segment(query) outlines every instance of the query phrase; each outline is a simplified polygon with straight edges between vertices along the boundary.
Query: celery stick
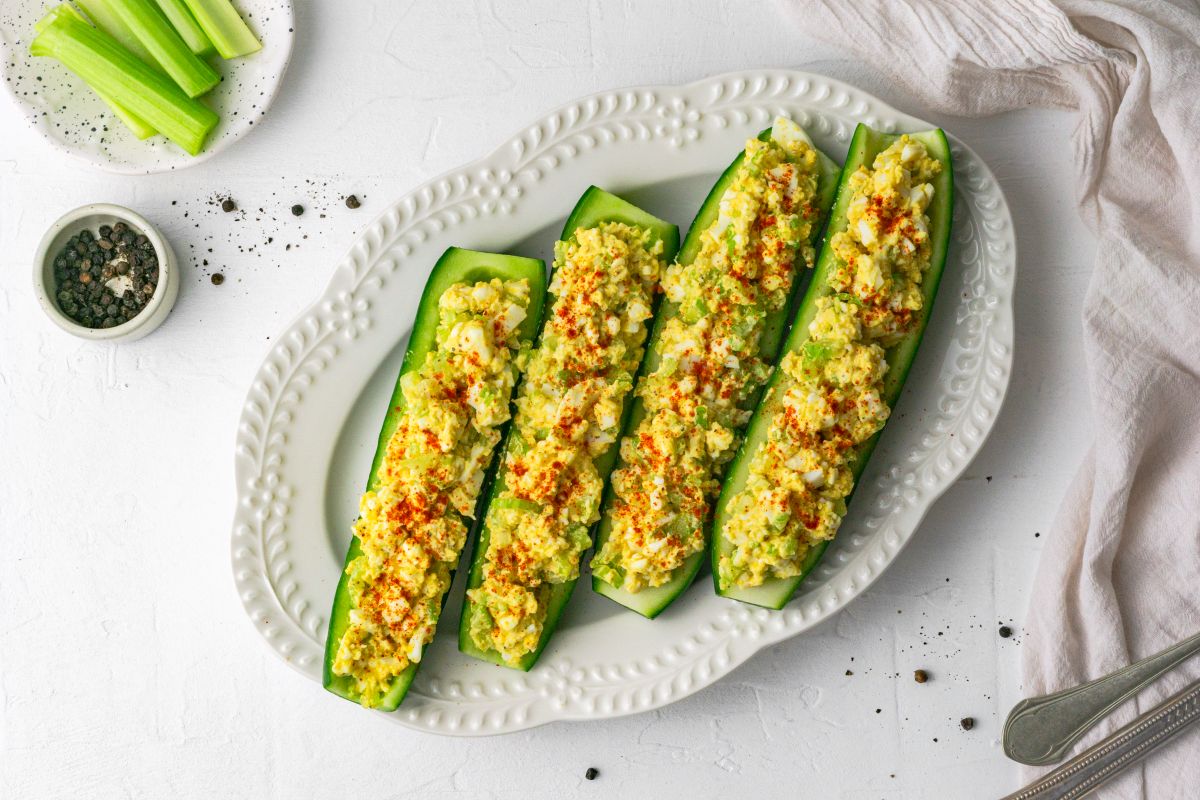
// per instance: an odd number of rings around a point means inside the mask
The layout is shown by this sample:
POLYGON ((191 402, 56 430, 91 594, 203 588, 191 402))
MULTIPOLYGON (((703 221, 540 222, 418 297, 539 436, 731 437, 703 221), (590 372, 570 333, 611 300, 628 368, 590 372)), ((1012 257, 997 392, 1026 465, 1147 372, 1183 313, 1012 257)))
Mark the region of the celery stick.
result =
POLYGON ((126 109, 118 103, 102 93, 96 92, 99 97, 121 121, 133 132, 137 139, 143 140, 158 133, 155 129, 139 117, 126 109))
MULTIPOLYGON (((92 3, 98 12, 87 11, 98 28, 106 31, 126 47, 133 45, 140 49, 140 44, 132 34, 115 15, 104 16, 109 12, 105 0, 78 0, 81 7, 92 3), (100 19, 107 20, 108 26, 101 24, 100 19)), ((143 140, 157 133, 149 124, 103 94, 95 92, 110 109, 134 134, 139 140, 143 140)), ((59 7, 59 13, 69 14, 82 20, 82 16, 71 6, 65 4, 59 7)), ((144 48, 138 56, 153 67, 156 63, 144 48)), ((40 31, 48 22, 52 15, 36 23, 35 29, 40 31)))
POLYGON ((107 33, 149 65, 157 67, 159 64, 112 8, 109 0, 75 0, 76 4, 80 7, 96 27, 107 33))
POLYGON ((250 54, 261 49, 261 44, 236 10, 229 0, 184 0, 196 20, 213 43, 223 59, 230 59, 250 54))
POLYGON ((200 56, 208 55, 214 51, 214 47, 182 0, 156 0, 156 4, 193 53, 200 56))
POLYGON ((170 76, 189 96, 194 98, 206 93, 220 82, 220 75, 192 51, 151 0, 110 0, 111 7, 170 76))
POLYGON ((199 153, 206 138, 219 121, 216 113, 198 101, 190 98, 168 77, 148 66, 111 37, 58 6, 39 25, 39 33, 30 44, 30 52, 36 56, 54 57, 79 76, 95 90, 146 122, 192 155, 199 153))

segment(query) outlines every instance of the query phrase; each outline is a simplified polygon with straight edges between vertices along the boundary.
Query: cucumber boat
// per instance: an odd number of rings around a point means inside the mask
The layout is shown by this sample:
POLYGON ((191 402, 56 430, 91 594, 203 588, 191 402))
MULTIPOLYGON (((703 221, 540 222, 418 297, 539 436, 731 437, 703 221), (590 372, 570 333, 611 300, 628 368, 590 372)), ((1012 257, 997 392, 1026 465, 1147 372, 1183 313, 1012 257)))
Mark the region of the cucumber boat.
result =
MULTIPOLYGON (((804 527, 823 531, 823 538, 800 542, 796 552, 782 555, 793 575, 765 577, 758 585, 741 586, 721 573, 755 568, 754 564, 736 563, 731 525, 744 524, 735 518, 758 513, 753 506, 764 507, 761 498, 743 495, 751 478, 752 464, 765 446, 775 447, 786 420, 780 419, 789 389, 800 385, 793 375, 781 367, 771 376, 765 399, 753 417, 739 452, 728 473, 715 511, 712 563, 715 587, 719 595, 771 609, 781 609, 792 597, 805 577, 816 566, 841 522, 848 501, 882 432, 883 420, 873 434, 845 450, 843 467, 851 479, 849 493, 828 501, 832 510, 828 528, 824 519, 802 520, 804 527)), ((922 218, 916 228, 927 227, 928 262, 918 282, 908 286, 920 301, 898 330, 896 339, 880 338, 885 366, 870 404, 882 401, 884 421, 897 400, 917 352, 945 266, 953 207, 953 174, 950 147, 943 130, 937 129, 908 135, 906 141, 921 143, 927 156, 940 164, 940 170, 929 181, 933 199, 925 196, 927 223, 922 218)), ((810 287, 800 305, 784 348, 784 362, 820 370, 820 360, 830 358, 827 346, 815 339, 810 329, 821 308, 849 302, 841 308, 868 319, 862 301, 835 289, 839 270, 848 270, 847 263, 834 252, 837 236, 848 229, 850 204, 855 200, 851 185, 857 170, 873 170, 877 157, 901 141, 902 134, 884 134, 860 124, 852 140, 824 244, 810 287)), ((785 510, 769 523, 781 531, 793 521, 785 510)), ((811 481, 817 488, 833 478, 823 472, 811 481)), ((857 234, 874 242, 876 232, 868 227, 857 234)), ((912 242, 904 239, 901 244, 911 249, 912 242)))
POLYGON ((502 451, 505 455, 493 484, 475 549, 460 623, 459 646, 463 653, 495 664, 526 671, 533 666, 551 638, 575 586, 582 554, 589 548, 604 485, 617 458, 617 439, 631 405, 633 384, 657 301, 659 275, 678 250, 678 228, 597 187, 589 188, 569 216, 557 247, 546 319, 522 383, 515 416, 502 451))
MULTIPOLYGON (((425 286, 413 325, 407 350, 382 426, 366 489, 369 495, 382 490, 382 470, 389 453, 389 445, 404 421, 409 408, 404 388, 406 376, 421 377, 424 364, 443 364, 435 359, 450 357, 440 351, 455 336, 455 330, 444 330, 442 300, 453 290, 458 298, 467 290, 485 292, 499 282, 504 290, 511 281, 528 287, 524 319, 506 322, 513 325, 500 347, 514 345, 527 349, 532 343, 541 321, 546 287, 546 269, 541 260, 450 247, 436 263, 425 286)), ((352 618, 364 616, 358 604, 353 567, 363 555, 363 545, 357 523, 333 602, 325 650, 323 685, 334 694, 379 710, 392 711, 401 703, 421 663, 419 650, 398 673, 368 680, 335 668, 344 638, 352 626, 352 618)), ((459 556, 450 551, 444 561, 449 572, 437 597, 427 597, 425 608, 429 624, 435 626, 459 556)), ((495 449, 482 440, 472 463, 478 463, 478 485, 486 486, 485 474, 495 449)), ((461 525, 469 532, 481 517, 476 507, 473 520, 459 508, 445 507, 446 524, 461 525)), ((415 536, 420 525, 393 521, 390 525, 404 536, 415 536)), ((507 415, 508 395, 494 399, 494 405, 507 415)), ((511 380, 515 382, 515 365, 507 364, 514 376, 502 382, 511 394, 511 380)), ((429 463, 430 454, 406 460, 429 463)), ((364 658, 361 671, 368 669, 364 658)), ((414 496, 427 494, 414 491, 414 496)))
POLYGON ((817 149, 803 131, 789 120, 781 119, 749 143, 714 184, 698 212, 670 270, 683 277, 700 258, 714 266, 711 274, 691 287, 699 300, 665 301, 656 318, 629 423, 623 433, 622 455, 607 491, 592 563, 592 590, 648 618, 654 618, 679 597, 694 580, 704 560, 711 521, 711 507, 738 436, 761 395, 767 369, 775 363, 796 301, 809 281, 817 243, 834 200, 840 167, 817 149), (679 336, 697 336, 700 349, 711 348, 722 330, 722 313, 728 326, 749 325, 745 345, 716 371, 700 365, 681 377, 676 350, 663 354, 679 336), (693 406, 681 401, 647 409, 646 392, 677 393, 682 381, 702 380, 692 394, 701 396, 708 388, 731 383, 720 375, 721 367, 747 374, 731 403, 710 397, 693 406), (622 567, 640 556, 664 555, 663 541, 691 541, 694 553, 672 557, 665 582, 633 586, 622 567), (652 437, 680 442, 723 424, 730 436, 721 455, 692 451, 659 456, 652 437), (788 245, 796 247, 774 274, 762 266, 768 259, 762 242, 775 240, 762 233, 763 227, 778 223, 790 212, 793 225, 788 245), (760 319, 753 319, 736 305, 724 313, 717 301, 724 293, 721 282, 740 269, 751 273, 750 287, 729 292, 741 301, 753 299, 766 307, 760 319), (757 189, 763 195, 750 210, 754 222, 740 246, 733 236, 743 195, 754 195, 757 189), (768 194, 781 185, 809 203, 809 218, 781 200, 771 204, 768 194), (630 555, 605 552, 615 527, 636 537, 637 545, 621 544, 630 555), (675 519, 662 526, 648 521, 663 507, 652 496, 656 482, 666 495, 667 512, 675 512, 675 519), (806 178, 813 179, 802 188, 796 185, 797 173, 777 172, 785 164, 801 170, 807 152, 806 178), (762 288, 770 281, 791 283, 772 294, 762 288), (650 414, 671 416, 657 427, 650 414), (641 471, 628 470, 628 455, 641 471))

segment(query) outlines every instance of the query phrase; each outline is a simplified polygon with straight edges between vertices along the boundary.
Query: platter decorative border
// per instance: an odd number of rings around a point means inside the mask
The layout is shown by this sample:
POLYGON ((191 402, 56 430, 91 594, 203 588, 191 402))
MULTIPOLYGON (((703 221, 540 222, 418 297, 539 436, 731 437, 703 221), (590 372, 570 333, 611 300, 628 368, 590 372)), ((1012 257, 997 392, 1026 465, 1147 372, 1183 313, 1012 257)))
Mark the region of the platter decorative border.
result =
MULTIPOLYGON (((527 127, 487 157, 432 180, 394 203, 363 232, 336 270, 324 294, 295 320, 269 353, 248 392, 236 438, 237 506, 231 540, 235 584, 250 619, 272 648, 297 670, 319 681, 328 598, 308 591, 293 565, 296 488, 286 476, 295 425, 307 395, 378 321, 376 297, 407 263, 432 264, 421 252, 446 233, 485 221, 511 219, 550 173, 628 142, 682 155, 712 132, 763 128, 779 113, 789 114, 821 143, 833 141, 844 148, 857 121, 887 131, 931 128, 851 86, 822 76, 795 71, 769 70, 721 75, 684 86, 636 88, 600 93, 560 108, 527 127)), ((411 727, 445 734, 476 735, 520 730, 555 720, 610 717, 649 710, 676 701, 717 680, 759 650, 808 629, 850 602, 877 578, 908 541, 933 501, 948 488, 979 450, 999 412, 1012 369, 1015 242, 1008 206, 990 170, 968 148, 952 140, 957 193, 952 261, 959 272, 946 280, 942 296, 958 295, 954 333, 941 367, 939 401, 921 415, 920 428, 905 435, 903 453, 889 448, 887 435, 855 503, 861 520, 838 539, 800 594, 784 611, 772 612, 727 602, 704 623, 665 640, 659 653, 626 661, 599 647, 585 653, 551 652, 528 674, 497 670, 481 681, 420 677, 404 706, 389 717, 411 727)))

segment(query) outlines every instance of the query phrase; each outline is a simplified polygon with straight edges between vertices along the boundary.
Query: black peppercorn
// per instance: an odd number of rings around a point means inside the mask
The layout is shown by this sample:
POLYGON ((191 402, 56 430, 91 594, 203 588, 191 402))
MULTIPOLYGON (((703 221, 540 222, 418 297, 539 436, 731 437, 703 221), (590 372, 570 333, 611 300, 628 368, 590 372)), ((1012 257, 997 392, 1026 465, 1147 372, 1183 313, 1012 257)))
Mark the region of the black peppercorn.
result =
POLYGON ((70 239, 53 259, 54 289, 52 294, 62 312, 79 324, 94 328, 109 328, 131 320, 143 309, 154 292, 158 276, 158 267, 149 238, 119 222, 111 226, 99 226, 94 234, 91 230, 81 231, 70 239), (106 284, 118 276, 126 276, 128 280, 119 291, 111 291, 106 284), (152 269, 139 267, 135 248, 141 258, 155 262, 152 269))
POLYGON ((291 207, 291 213, 295 216, 299 216, 303 214, 305 209, 301 204, 296 204, 291 207))

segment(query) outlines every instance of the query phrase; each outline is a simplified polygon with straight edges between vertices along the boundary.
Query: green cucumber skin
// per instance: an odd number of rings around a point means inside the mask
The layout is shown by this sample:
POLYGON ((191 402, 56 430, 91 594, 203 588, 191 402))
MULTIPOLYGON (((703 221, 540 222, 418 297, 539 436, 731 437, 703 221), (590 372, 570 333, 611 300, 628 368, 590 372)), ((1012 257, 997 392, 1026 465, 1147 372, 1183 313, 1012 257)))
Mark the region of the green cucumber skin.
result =
MULTIPOLYGON (((570 240, 578 228, 591 228, 605 222, 620 222, 650 229, 663 243, 663 261, 670 262, 678 251, 680 239, 677 226, 659 219, 596 186, 591 186, 582 196, 567 219, 562 236, 562 240, 570 240)), ((547 645, 557 626, 578 579, 552 587, 541 637, 537 648, 515 664, 506 663, 496 651, 479 649, 470 635, 470 618, 473 605, 469 599, 464 601, 460 619, 459 640, 460 651, 475 658, 501 666, 527 671, 532 668, 547 645)), ((475 542, 467 589, 475 589, 481 584, 484 561, 490 537, 487 526, 482 524, 475 542)), ((598 472, 606 484, 618 456, 619 439, 594 461, 598 472)), ((500 468, 492 485, 489 503, 497 498, 504 488, 504 469, 500 468)), ((633 407, 631 391, 623 405, 621 430, 625 430, 633 407)), ((511 435, 506 438, 501 452, 506 454, 511 443, 511 435)), ((547 303, 543 313, 548 316, 551 304, 547 303)), ((644 370, 645 356, 637 374, 644 370)), ((479 519, 486 519, 486 507, 479 519)))
MULTIPOLYGON (((530 283, 530 302, 526 319, 522 324, 522 338, 532 342, 542 315, 547 284, 545 263, 540 260, 451 247, 436 262, 424 289, 412 329, 409 342, 381 429, 366 488, 371 491, 377 484, 377 473, 386 453, 387 445, 403 414, 404 399, 399 379, 422 363, 435 344, 438 315, 437 304, 442 294, 453 285, 493 279, 527 279, 530 283)), ((338 645, 346 629, 351 606, 345 569, 362 552, 357 536, 352 536, 334 598, 326 642, 322 681, 325 688, 341 697, 357 702, 360 698, 350 677, 334 675, 332 668, 338 645)), ((377 710, 394 711, 403 699, 420 665, 413 663, 397 677, 394 686, 377 710)), ((481 518, 477 508, 475 526, 481 518)), ((495 457, 490 472, 494 472, 495 457)), ((486 491, 480 497, 481 505, 486 491)))
MULTIPOLYGON (((632 593, 592 576, 592 587, 594 591, 649 619, 654 619, 682 594, 695 579, 704 561, 704 550, 688 558, 673 578, 663 585, 632 593)), ((700 252, 702 234, 718 216, 721 198, 734 179, 744 158, 743 150, 716 181, 696 215, 676 259, 677 264, 690 264, 700 252)), ((779 356, 783 338, 798 303, 809 283, 813 270, 802 270, 796 275, 787 307, 767 318, 760 352, 768 362, 773 364, 779 356)), ((818 197, 823 219, 814 231, 813 242, 819 241, 840 180, 841 168, 818 150, 821 172, 818 197)), ((658 367, 654 349, 667 322, 679 312, 675 304, 665 303, 657 318, 647 346, 647 354, 639 374, 639 380, 658 367)), ((613 495, 611 485, 606 488, 601 520, 597 527, 596 550, 600 548, 607 539, 611 529, 611 507, 613 495)), ((633 430, 645 417, 643 402, 639 398, 634 401, 633 413, 622 433, 622 438, 633 430)), ((706 550, 711 538, 711 515, 705 526, 706 550)), ((764 141, 770 138, 772 131, 769 127, 756 137, 764 141)))
MULTIPOLYGON (((935 182, 935 198, 929 209, 932 249, 929 269, 923 282, 925 303, 918 327, 887 353, 889 369, 883 388, 884 399, 893 410, 911 367, 928 321, 944 270, 953 212, 953 165, 949 143, 941 128, 908 135, 925 143, 931 156, 942 162, 943 169, 935 182)), ((845 229, 845 211, 849 201, 848 179, 861 165, 870 163, 878 153, 899 138, 900 134, 885 134, 859 123, 850 145, 838 194, 810 289, 800 305, 785 347, 786 352, 798 350, 808 339, 807 327, 814 313, 816 300, 824 294, 825 278, 836 263, 829 242, 833 234, 845 229)), ((728 551, 723 537, 714 537, 711 555, 714 586, 718 595, 775 610, 781 609, 789 602, 804 579, 816 566, 830 542, 824 542, 812 549, 798 576, 786 579, 770 579, 760 586, 749 589, 734 587, 721 591, 717 569, 721 555, 728 551)), ((715 530, 722 530, 725 524, 723 511, 745 482, 751 456, 766 434, 782 381, 778 369, 768 382, 766 400, 759 406, 750 422, 747 434, 731 466, 717 504, 715 530)), ((856 487, 881 434, 881 431, 858 447, 852 468, 856 487)), ((846 499, 849 504, 854 491, 846 499)))

